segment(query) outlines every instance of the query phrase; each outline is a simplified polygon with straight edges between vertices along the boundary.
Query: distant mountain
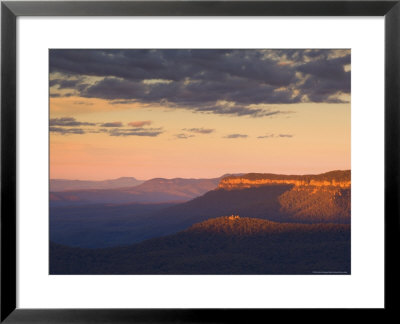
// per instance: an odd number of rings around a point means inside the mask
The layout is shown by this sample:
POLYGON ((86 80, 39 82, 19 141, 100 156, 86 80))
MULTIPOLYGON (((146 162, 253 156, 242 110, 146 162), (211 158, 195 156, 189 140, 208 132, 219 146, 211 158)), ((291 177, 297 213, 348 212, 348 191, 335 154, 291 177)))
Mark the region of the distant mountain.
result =
POLYGON ((105 249, 89 249, 73 248, 50 243, 50 274, 56 274, 304 274, 333 273, 350 274, 350 226, 335 224, 287 224, 271 222, 266 220, 247 218, 221 217, 197 224, 184 231, 168 236, 149 240, 135 245, 105 249))
POLYGON ((186 179, 180 178, 170 179, 156 178, 144 182, 137 186, 112 189, 71 190, 63 192, 51 192, 49 201, 55 205, 63 205, 71 203, 89 204, 102 203, 124 204, 127 203, 156 203, 177 202, 187 201, 217 187, 221 178, 207 179, 186 179))
POLYGON ((82 180, 53 179, 50 179, 50 192, 55 192, 71 190, 94 189, 109 189, 127 187, 131 187, 136 186, 144 182, 133 177, 121 177, 116 179, 96 181, 82 180))

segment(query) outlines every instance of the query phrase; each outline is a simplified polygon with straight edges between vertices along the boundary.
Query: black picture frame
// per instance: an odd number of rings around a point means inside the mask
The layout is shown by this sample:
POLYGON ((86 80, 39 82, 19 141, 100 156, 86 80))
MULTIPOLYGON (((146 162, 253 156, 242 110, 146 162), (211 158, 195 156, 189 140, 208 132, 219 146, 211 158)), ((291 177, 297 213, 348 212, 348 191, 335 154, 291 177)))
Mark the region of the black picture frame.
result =
MULTIPOLYGON (((16 309, 17 290, 16 283, 16 166, 17 160, 16 151, 16 43, 17 39, 16 20, 18 16, 384 16, 385 22, 385 309, 376 311, 381 315, 396 311, 399 277, 396 263, 399 250, 399 231, 400 227, 399 210, 399 174, 400 83, 400 0, 394 1, 146 1, 93 1, 87 2, 65 1, 5 1, 1 3, 1 243, 1 322, 10 323, 143 323, 154 323, 243 322, 251 323, 278 310, 266 309, 92 309, 16 309)), ((309 310, 295 310, 301 314, 309 314, 309 310)))

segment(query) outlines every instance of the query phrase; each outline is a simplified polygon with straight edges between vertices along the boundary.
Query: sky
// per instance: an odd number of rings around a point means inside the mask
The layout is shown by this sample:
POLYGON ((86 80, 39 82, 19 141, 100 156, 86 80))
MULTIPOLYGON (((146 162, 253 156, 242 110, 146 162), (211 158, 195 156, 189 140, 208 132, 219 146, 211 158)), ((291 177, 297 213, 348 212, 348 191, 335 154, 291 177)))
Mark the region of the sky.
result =
POLYGON ((229 173, 250 173, 312 174, 341 169, 350 169, 350 106, 351 54, 349 49, 191 49, 140 50, 136 49, 51 49, 49 53, 50 121, 50 178, 60 179, 102 180, 123 177, 133 177, 144 180, 157 177, 170 178, 213 178, 229 173))

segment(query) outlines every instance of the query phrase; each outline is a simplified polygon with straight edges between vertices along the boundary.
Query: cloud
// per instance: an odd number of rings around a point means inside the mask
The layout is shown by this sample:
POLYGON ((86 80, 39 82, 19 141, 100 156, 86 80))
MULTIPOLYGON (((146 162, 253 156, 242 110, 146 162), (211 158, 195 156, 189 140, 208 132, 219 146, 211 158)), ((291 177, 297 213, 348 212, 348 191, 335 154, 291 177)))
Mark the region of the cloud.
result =
POLYGON ((148 120, 146 121, 139 121, 129 122, 128 125, 134 127, 140 127, 147 126, 152 124, 152 121, 148 120))
POLYGON ((113 129, 108 132, 110 136, 124 136, 122 137, 131 136, 138 136, 155 137, 163 133, 163 131, 159 128, 147 128, 149 129, 143 128, 134 128, 132 129, 113 129))
POLYGON ((55 133, 62 135, 75 134, 85 134, 89 133, 98 134, 103 133, 107 134, 111 136, 145 136, 152 137, 157 136, 163 133, 162 128, 153 128, 139 127, 140 125, 145 126, 151 124, 151 121, 144 121, 134 122, 128 123, 134 128, 121 128, 124 124, 121 122, 111 122, 99 123, 79 122, 75 118, 69 117, 63 117, 61 118, 56 118, 50 119, 50 132, 55 133), (99 126, 97 127, 75 128, 70 128, 76 126, 99 126))
POLYGON ((94 104, 90 102, 80 101, 74 101, 73 104, 78 105, 85 105, 90 106, 94 105, 94 104))
POLYGON ((230 134, 223 137, 229 139, 243 138, 247 138, 248 136, 249 135, 241 134, 230 134))
MULTIPOLYGON (((193 111, 238 116, 266 117, 281 114, 280 110, 269 111, 262 108, 251 108, 250 105, 287 104, 306 102, 342 102, 340 94, 350 94, 350 67, 351 59, 350 50, 309 49, 265 50, 221 50, 217 49, 207 50, 201 49, 191 50, 177 49, 155 50, 77 50, 70 49, 59 50, 50 50, 50 73, 59 76, 51 82, 55 90, 67 88, 72 89, 82 97, 91 98, 99 98, 107 100, 112 104, 125 103, 155 104, 177 109, 188 109, 193 111), (231 105, 220 105, 219 102, 229 102, 231 105), (93 82, 88 82, 86 78, 92 78, 93 82)), ((52 96, 65 94, 54 92, 52 96)))
POLYGON ((132 104, 137 102, 137 100, 113 100, 109 101, 109 104, 114 105, 128 104, 132 104))
POLYGON ((182 129, 182 130, 193 133, 200 134, 209 134, 215 131, 214 129, 198 128, 189 128, 191 129, 184 128, 186 129, 182 129))
POLYGON ((51 98, 69 97, 71 97, 75 95, 72 93, 57 93, 51 92, 50 95, 51 98))
MULTIPOLYGON (((180 81, 190 78, 200 78, 203 74, 208 79, 220 79, 228 75, 267 82, 272 84, 281 85, 290 82, 293 76, 290 70, 280 68, 273 60, 265 59, 261 51, 255 50, 137 50, 55 50, 50 50, 50 71, 65 73, 71 75, 107 76, 132 80, 153 80, 180 81)), ((158 82, 155 84, 164 84, 168 82, 158 82)))
POLYGON ((191 135, 182 133, 178 134, 177 134, 174 136, 178 139, 187 139, 193 137, 195 137, 195 135, 191 135))
POLYGON ((299 67, 299 70, 308 76, 305 82, 299 86, 299 90, 305 95, 307 96, 307 100, 314 102, 342 102, 338 99, 332 99, 332 95, 343 93, 349 94, 351 86, 351 71, 345 71, 344 67, 350 63, 350 55, 329 60, 320 60, 307 63, 299 67))
POLYGON ((202 112, 206 112, 223 115, 247 116, 254 117, 263 117, 284 114, 293 113, 289 111, 277 110, 266 109, 260 108, 252 108, 244 106, 238 105, 231 105, 221 104, 217 103, 216 105, 212 106, 206 106, 202 107, 200 106, 195 108, 195 111, 202 112))
POLYGON ((266 135, 256 137, 259 139, 269 138, 273 138, 274 136, 274 134, 268 134, 266 135))
POLYGON ((259 139, 272 138, 291 138, 295 136, 291 134, 267 134, 265 135, 256 137, 259 139))
POLYGON ((121 122, 107 122, 100 125, 102 127, 122 127, 123 125, 123 123, 121 122))
POLYGON ((227 76, 227 80, 218 81, 206 80, 190 82, 183 81, 179 81, 168 84, 145 84, 139 81, 128 80, 111 77, 107 77, 91 86, 85 89, 81 92, 82 96, 90 98, 100 98, 108 100, 113 104, 120 103, 128 103, 139 102, 145 104, 160 103, 170 108, 180 108, 198 111, 205 111, 218 114, 228 114, 240 116, 249 115, 267 116, 271 113, 262 109, 252 109, 248 107, 249 105, 260 104, 266 104, 293 103, 301 101, 301 95, 293 96, 293 90, 289 89, 282 91, 275 91, 275 88, 269 85, 260 84, 245 79, 231 80, 227 76), (229 105, 221 105, 220 102, 229 102, 229 105), (134 96, 135 100, 131 101, 134 96))
POLYGON ((92 126, 96 125, 96 123, 82 122, 77 121, 75 118, 71 117, 63 117, 59 118, 54 118, 50 119, 49 124, 51 126, 92 126))
POLYGON ((83 129, 77 128, 71 128, 55 127, 51 127, 50 126, 49 131, 53 133, 57 133, 62 135, 73 134, 85 134, 85 132, 83 129))
POLYGON ((78 86, 82 83, 82 78, 77 78, 79 79, 71 79, 73 80, 67 79, 54 79, 49 81, 49 86, 51 87, 56 86, 60 89, 66 89, 64 88, 72 89, 78 86))

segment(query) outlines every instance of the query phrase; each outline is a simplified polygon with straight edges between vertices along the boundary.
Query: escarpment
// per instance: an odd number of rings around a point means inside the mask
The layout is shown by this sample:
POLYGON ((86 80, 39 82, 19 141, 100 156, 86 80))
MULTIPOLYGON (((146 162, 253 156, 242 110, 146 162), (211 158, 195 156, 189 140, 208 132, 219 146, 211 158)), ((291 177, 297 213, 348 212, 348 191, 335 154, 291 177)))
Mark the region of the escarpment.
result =
POLYGON ((351 170, 346 170, 344 171, 333 171, 316 175, 287 175, 271 174, 251 173, 239 176, 229 176, 222 179, 217 187, 220 189, 230 190, 237 189, 241 189, 273 184, 291 184, 297 187, 333 187, 346 189, 351 187, 351 170))

